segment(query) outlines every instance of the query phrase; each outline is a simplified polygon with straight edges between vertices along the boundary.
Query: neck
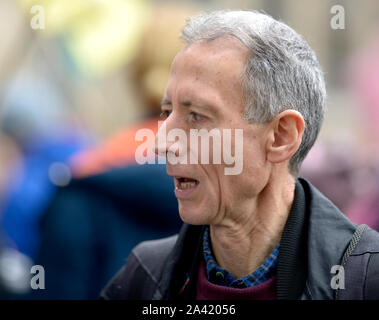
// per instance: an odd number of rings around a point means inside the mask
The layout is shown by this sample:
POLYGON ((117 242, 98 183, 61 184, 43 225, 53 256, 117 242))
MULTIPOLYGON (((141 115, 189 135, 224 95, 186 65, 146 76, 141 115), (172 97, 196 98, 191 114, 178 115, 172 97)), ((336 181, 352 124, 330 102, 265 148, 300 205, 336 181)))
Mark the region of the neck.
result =
POLYGON ((268 257, 278 244, 290 211, 294 197, 294 180, 291 176, 284 179, 272 181, 267 183, 265 187, 256 198, 250 199, 240 206, 237 213, 235 209, 232 214, 226 215, 235 218, 228 219, 224 219, 221 224, 214 225, 210 225, 210 234, 213 252, 217 261, 220 266, 228 271, 237 279, 245 276, 258 268, 268 257))

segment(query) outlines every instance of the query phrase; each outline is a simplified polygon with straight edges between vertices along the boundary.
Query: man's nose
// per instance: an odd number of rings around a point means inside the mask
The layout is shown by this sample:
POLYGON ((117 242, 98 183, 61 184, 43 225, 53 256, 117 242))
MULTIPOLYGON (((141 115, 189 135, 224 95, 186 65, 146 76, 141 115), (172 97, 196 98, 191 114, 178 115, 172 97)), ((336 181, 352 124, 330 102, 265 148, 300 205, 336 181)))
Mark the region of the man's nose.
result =
POLYGON ((175 129, 176 124, 175 120, 171 118, 168 118, 164 121, 159 121, 158 124, 158 131, 156 135, 155 134, 155 138, 153 146, 154 153, 158 155, 158 156, 167 157, 168 152, 170 152, 170 146, 175 142, 169 140, 171 139, 167 139, 168 133, 169 135, 170 130, 175 129))
POLYGON ((167 152, 168 148, 167 143, 167 128, 166 121, 159 121, 158 124, 158 130, 156 135, 155 136, 154 142, 152 147, 154 152, 156 155, 166 157, 167 152))

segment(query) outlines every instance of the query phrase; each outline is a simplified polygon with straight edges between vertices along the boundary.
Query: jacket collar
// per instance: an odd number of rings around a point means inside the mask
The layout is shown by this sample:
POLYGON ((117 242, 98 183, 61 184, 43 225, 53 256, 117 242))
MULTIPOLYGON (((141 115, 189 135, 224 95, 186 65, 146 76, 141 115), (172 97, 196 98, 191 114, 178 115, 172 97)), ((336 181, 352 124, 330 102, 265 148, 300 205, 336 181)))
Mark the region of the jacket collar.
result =
POLYGON ((294 199, 287 221, 283 230, 280 242, 280 247, 277 274, 277 299, 297 299, 301 294, 305 286, 307 272, 307 249, 306 245, 307 241, 307 224, 308 220, 305 191, 298 179, 295 184, 295 190, 294 199))

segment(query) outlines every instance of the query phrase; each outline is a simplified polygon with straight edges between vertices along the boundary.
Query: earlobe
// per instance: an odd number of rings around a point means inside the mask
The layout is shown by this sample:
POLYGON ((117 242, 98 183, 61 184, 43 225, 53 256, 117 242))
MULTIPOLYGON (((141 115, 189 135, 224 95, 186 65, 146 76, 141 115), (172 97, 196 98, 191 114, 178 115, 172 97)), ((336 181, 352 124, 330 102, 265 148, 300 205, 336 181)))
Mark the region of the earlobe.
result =
POLYGON ((267 160, 273 163, 279 163, 291 159, 298 149, 301 143, 305 125, 304 119, 300 113, 294 110, 285 110, 276 116, 272 121, 271 134, 267 148, 267 160))

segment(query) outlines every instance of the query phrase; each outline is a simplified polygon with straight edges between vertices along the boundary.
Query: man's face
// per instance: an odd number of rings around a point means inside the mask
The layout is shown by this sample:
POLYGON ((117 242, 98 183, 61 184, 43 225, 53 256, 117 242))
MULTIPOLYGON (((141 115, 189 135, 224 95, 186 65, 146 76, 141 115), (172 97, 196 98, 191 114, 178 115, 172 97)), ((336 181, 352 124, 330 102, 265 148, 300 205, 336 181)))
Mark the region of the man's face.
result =
MULTIPOLYGON (((162 104, 163 117, 166 133, 173 129, 182 129, 186 134, 189 140, 191 129, 205 129, 209 131, 215 128, 222 133, 224 129, 231 131, 231 149, 233 154, 237 143, 243 143, 243 153, 238 155, 241 159, 243 164, 242 173, 235 175, 226 175, 224 169, 231 166, 225 163, 221 153, 221 164, 213 164, 212 142, 209 152, 210 164, 203 164, 199 158, 198 164, 173 164, 167 161, 167 173, 175 179, 175 194, 178 200, 180 216, 184 222, 197 225, 226 223, 229 218, 238 220, 238 212, 252 210, 253 200, 263 189, 269 176, 269 166, 266 160, 266 125, 252 124, 243 119, 244 103, 241 80, 248 51, 238 40, 230 37, 217 39, 207 43, 201 42, 193 44, 179 52, 172 64, 170 76, 162 104), (235 129, 243 129, 243 141, 235 139, 235 129)), ((170 149, 170 141, 163 145, 158 143, 156 142, 156 152, 168 154, 170 149)), ((187 154, 191 153, 190 141, 187 145, 187 154)), ((224 139, 221 150, 225 149, 224 139)), ((161 129, 157 136, 162 134, 161 129)))

